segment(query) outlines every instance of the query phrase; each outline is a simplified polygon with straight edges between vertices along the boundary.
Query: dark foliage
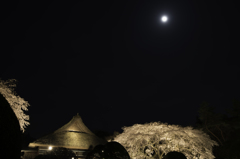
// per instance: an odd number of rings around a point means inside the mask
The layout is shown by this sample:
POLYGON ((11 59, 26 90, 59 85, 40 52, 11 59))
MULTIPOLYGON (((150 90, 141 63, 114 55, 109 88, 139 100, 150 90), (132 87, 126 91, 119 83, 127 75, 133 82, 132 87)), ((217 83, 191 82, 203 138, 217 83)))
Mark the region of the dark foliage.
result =
POLYGON ((112 158, 126 159, 130 159, 130 157, 127 151, 126 150, 120 143, 116 142, 108 142, 105 146, 105 152, 107 155, 107 157, 112 158))
POLYGON ((66 159, 70 158, 71 159, 72 157, 76 157, 75 153, 71 150, 65 148, 59 147, 61 148, 53 148, 52 152, 51 150, 49 154, 54 155, 56 155, 58 159, 66 159))
POLYGON ((168 153, 167 154, 167 155, 162 158, 164 159, 187 159, 185 155, 183 153, 175 151, 173 151, 168 153))
POLYGON ((48 154, 46 155, 39 155, 34 158, 35 159, 57 159, 59 158, 55 155, 48 154))
POLYGON ((88 154, 86 158, 87 159, 91 159, 95 158, 102 159, 130 159, 130 157, 128 153, 124 147, 120 144, 117 142, 109 142, 105 145, 98 145, 90 152, 88 154))
POLYGON ((47 152, 43 155, 39 155, 34 158, 35 159, 72 159, 72 157, 76 158, 76 156, 74 152, 68 149, 60 147, 61 148, 54 148, 50 151, 47 152))
POLYGON ((28 133, 24 132, 22 135, 22 149, 27 149, 29 144, 30 143, 36 140, 37 139, 33 137, 28 133))
POLYGON ((95 146, 95 148, 87 154, 86 159, 91 159, 96 158, 99 159, 97 158, 101 159, 99 158, 105 158, 105 155, 104 150, 105 146, 103 145, 99 145, 95 146))
POLYGON ((22 139, 20 127, 19 122, 15 114, 7 101, 3 96, 4 95, 0 94, 0 140, 1 146, 0 148, 1 152, 1 156, 4 156, 4 159, 19 159, 21 154, 21 147, 22 139))

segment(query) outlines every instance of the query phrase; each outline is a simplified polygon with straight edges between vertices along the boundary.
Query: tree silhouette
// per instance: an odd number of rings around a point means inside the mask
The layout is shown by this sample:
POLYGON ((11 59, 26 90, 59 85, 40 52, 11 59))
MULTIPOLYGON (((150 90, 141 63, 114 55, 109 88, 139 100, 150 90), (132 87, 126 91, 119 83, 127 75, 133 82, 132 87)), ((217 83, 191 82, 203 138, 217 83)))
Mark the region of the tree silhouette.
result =
POLYGON ((9 104, 0 92, 0 134, 1 152, 1 156, 6 159, 15 159, 13 158, 19 159, 21 154, 21 141, 22 143, 21 136, 21 132, 19 122, 15 114, 11 108, 9 104))
POLYGON ((199 115, 200 124, 197 124, 197 128, 202 129, 203 131, 208 133, 213 138, 221 145, 223 145, 223 142, 226 141, 227 134, 228 134, 231 127, 227 121, 227 116, 222 114, 218 114, 214 112, 214 108, 215 109, 213 106, 209 106, 209 103, 205 102, 202 102, 198 111, 199 115))
POLYGON ((229 123, 235 130, 240 129, 240 101, 239 101, 235 99, 233 99, 232 102, 233 104, 231 108, 227 109, 226 110, 226 111, 230 117, 229 118, 229 123))
POLYGON ((228 159, 240 158, 239 150, 240 148, 240 123, 239 116, 240 118, 239 112, 240 114, 240 102, 234 99, 232 108, 226 109, 226 113, 227 112, 229 116, 228 116, 224 114, 220 114, 214 113, 214 107, 209 104, 210 103, 204 102, 202 103, 198 111, 199 115, 198 116, 198 120, 197 127, 195 128, 202 130, 206 133, 210 135, 211 139, 212 139, 219 143, 220 146, 216 147, 213 148, 213 151, 216 157, 222 157, 228 159))

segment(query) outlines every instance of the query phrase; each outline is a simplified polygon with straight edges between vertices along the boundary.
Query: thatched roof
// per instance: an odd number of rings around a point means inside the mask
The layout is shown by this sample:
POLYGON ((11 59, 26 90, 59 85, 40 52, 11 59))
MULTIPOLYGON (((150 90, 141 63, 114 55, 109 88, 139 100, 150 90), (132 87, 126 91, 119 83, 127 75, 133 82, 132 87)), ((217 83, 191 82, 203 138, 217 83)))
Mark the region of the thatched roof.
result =
POLYGON ((83 122, 80 116, 77 113, 77 115, 73 117, 71 121, 66 124, 52 133, 40 138, 33 142, 29 144, 29 147, 43 146, 47 146, 60 147, 70 148, 79 149, 87 149, 92 148, 99 144, 104 144, 107 142, 106 141, 100 138, 99 138, 88 129, 83 122))

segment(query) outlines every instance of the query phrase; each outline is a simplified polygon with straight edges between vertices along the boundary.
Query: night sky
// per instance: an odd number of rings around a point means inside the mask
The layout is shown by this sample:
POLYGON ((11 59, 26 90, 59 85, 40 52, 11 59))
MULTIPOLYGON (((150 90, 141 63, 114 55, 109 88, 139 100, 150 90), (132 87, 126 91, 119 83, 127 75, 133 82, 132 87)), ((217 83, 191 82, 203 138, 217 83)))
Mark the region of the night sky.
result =
POLYGON ((32 1, 9 1, 1 5, 1 36, 0 76, 1 80, 14 79, 18 80, 16 91, 18 95, 26 100, 31 105, 26 113, 30 116, 30 124, 27 128, 27 132, 37 138, 59 128, 71 120, 78 112, 87 127, 91 130, 101 130, 110 132, 117 131, 121 132, 123 126, 130 126, 134 124, 158 121, 185 126, 194 125, 196 121, 197 111, 201 103, 205 101, 216 107, 216 111, 224 114, 224 109, 231 107, 233 98, 240 99, 239 65, 239 12, 237 3, 233 1, 175 0, 126 0, 116 1, 112 0, 104 1, 32 1), (167 15, 169 19, 166 24, 160 21, 161 15, 167 15))

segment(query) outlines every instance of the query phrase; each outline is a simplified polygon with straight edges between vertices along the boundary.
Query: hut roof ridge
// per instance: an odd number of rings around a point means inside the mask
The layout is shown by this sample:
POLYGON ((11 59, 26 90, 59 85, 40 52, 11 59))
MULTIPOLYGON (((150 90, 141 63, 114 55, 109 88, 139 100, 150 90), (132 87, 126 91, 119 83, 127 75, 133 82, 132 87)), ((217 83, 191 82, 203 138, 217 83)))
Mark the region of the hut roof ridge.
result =
POLYGON ((56 133, 57 133, 65 131, 69 131, 80 132, 89 134, 94 135, 96 135, 90 131, 83 122, 81 117, 80 117, 78 113, 76 114, 78 115, 73 116, 73 117, 69 122, 53 132, 56 133))

